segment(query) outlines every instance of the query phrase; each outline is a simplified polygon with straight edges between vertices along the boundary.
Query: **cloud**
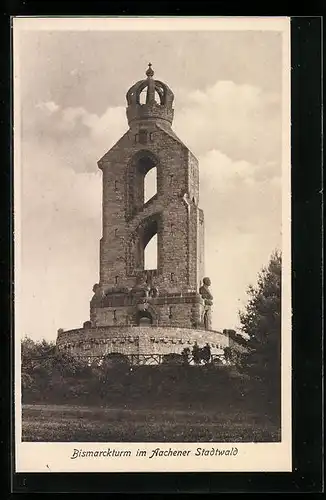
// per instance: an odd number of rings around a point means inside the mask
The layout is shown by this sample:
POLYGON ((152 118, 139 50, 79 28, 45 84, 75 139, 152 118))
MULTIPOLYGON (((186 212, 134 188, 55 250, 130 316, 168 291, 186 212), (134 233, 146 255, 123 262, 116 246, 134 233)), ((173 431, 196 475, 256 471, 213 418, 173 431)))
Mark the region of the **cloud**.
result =
POLYGON ((238 311, 247 301, 246 290, 249 283, 255 283, 257 275, 262 265, 267 264, 273 248, 281 246, 281 186, 277 168, 273 168, 267 163, 262 167, 243 160, 236 162, 220 151, 212 149, 199 158, 200 172, 200 205, 205 215, 205 251, 206 274, 211 277, 214 296, 213 323, 219 329, 237 327, 238 311))
MULTIPOLYGON (((201 192, 200 201, 207 216, 214 216, 215 222, 219 222, 225 229, 233 231, 238 230, 251 231, 251 224, 253 220, 264 225, 268 220, 274 228, 279 224, 281 196, 279 168, 271 168, 269 164, 262 166, 252 164, 244 160, 234 161, 226 155, 217 150, 211 150, 199 158, 200 172, 200 188, 201 192)), ((261 227, 262 233, 266 233, 266 228, 261 227)))
POLYGON ((50 101, 46 102, 39 102, 35 107, 46 113, 49 115, 53 114, 54 113, 59 110, 59 106, 55 103, 53 101, 50 101))
POLYGON ((211 188, 223 192, 241 185, 249 185, 253 183, 257 174, 258 166, 252 164, 247 161, 243 160, 234 161, 225 154, 218 150, 214 149, 209 151, 205 154, 199 157, 200 164, 201 180, 207 189, 211 188), (214 185, 211 181, 214 180, 214 185))
POLYGON ((188 93, 183 91, 178 92, 180 109, 176 114, 175 123, 175 129, 194 152, 198 155, 213 149, 218 149, 231 158, 237 160, 246 160, 257 164, 280 160, 280 142, 281 104, 278 94, 264 91, 251 85, 237 85, 233 82, 227 81, 218 81, 215 85, 202 90, 196 90, 188 93))
POLYGON ((127 129, 127 124, 125 116, 125 109, 121 107, 108 108, 106 112, 101 116, 89 112, 82 107, 74 108, 61 108, 58 104, 51 102, 39 102, 32 110, 28 108, 23 115, 23 126, 22 135, 24 143, 31 143, 46 150, 48 154, 58 159, 68 167, 77 172, 95 172, 97 168, 97 162, 102 156, 121 136, 127 129))

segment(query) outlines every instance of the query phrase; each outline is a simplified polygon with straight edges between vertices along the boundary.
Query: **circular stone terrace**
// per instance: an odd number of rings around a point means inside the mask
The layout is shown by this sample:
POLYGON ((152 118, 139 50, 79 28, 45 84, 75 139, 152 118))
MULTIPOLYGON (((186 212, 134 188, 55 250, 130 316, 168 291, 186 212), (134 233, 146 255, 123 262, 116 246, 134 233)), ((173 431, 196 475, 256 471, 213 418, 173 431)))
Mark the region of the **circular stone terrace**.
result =
POLYGON ((229 346, 229 336, 217 331, 176 327, 128 326, 109 326, 105 327, 89 327, 65 331, 59 330, 57 338, 57 349, 73 355, 89 358, 100 358, 113 353, 125 354, 131 360, 141 357, 145 358, 154 356, 156 363, 160 362, 162 356, 170 354, 181 354, 186 347, 191 351, 195 343, 201 348, 209 344, 213 356, 223 356, 224 348, 229 346))

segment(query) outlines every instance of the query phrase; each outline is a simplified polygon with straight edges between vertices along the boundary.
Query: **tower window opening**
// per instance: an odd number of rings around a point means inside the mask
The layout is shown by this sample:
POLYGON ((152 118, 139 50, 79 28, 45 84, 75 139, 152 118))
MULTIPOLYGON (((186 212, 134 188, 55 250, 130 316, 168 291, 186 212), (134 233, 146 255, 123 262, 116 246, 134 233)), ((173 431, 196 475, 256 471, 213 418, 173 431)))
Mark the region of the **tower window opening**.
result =
POLYGON ((173 282, 175 277, 175 273, 171 273, 171 281, 173 282))
POLYGON ((119 276, 115 276, 115 284, 117 285, 119 282, 119 276))
MULTIPOLYGON (((144 105, 142 104, 146 104, 148 89, 146 86, 140 93, 139 96, 139 104, 144 105)), ((158 88, 155 88, 154 97, 154 101, 158 104, 163 104, 163 92, 161 91, 162 96, 160 94, 157 89, 158 88)))
POLYGON ((144 251, 144 270, 155 269, 157 269, 158 244, 157 241, 157 234, 155 234, 149 241, 147 245, 145 246, 144 251))
POLYGON ((153 166, 147 173, 144 178, 144 203, 145 203, 153 197, 157 192, 157 168, 153 166))
POLYGON ((158 269, 159 264, 158 245, 159 222, 156 213, 154 215, 143 221, 138 228, 134 236, 131 240, 130 250, 134 269, 139 270, 153 270, 158 269))
POLYGON ((147 90, 146 86, 141 92, 139 95, 139 103, 142 104, 146 104, 147 90))
POLYGON ((119 229, 115 228, 115 237, 119 236, 118 235, 118 230, 119 229))
POLYGON ((141 151, 136 154, 129 167, 128 182, 128 197, 127 201, 129 213, 133 215, 139 211, 143 210, 144 204, 150 200, 157 192, 159 188, 160 170, 158 166, 159 162, 155 155, 147 151, 141 151))
POLYGON ((114 190, 117 191, 118 189, 118 181, 115 181, 114 184, 114 190))
POLYGON ((116 310, 114 310, 113 313, 113 321, 115 321, 116 323, 117 319, 116 310))
POLYGON ((172 319, 173 317, 173 308, 171 305, 169 308, 169 319, 172 319))

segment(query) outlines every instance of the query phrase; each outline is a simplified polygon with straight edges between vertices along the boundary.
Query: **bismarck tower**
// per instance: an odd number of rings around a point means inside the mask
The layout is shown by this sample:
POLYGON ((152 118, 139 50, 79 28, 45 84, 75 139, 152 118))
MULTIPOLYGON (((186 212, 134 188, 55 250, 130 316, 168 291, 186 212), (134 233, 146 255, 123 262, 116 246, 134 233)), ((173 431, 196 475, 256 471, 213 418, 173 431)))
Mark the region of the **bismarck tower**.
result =
POLYGON ((209 343, 212 353, 221 353, 223 348, 229 344, 228 335, 211 330, 211 313, 213 298, 210 289, 210 279, 204 275, 204 213, 199 207, 199 172, 198 161, 172 130, 174 94, 165 83, 154 79, 154 71, 149 63, 145 79, 138 81, 127 92, 127 116, 129 129, 113 147, 99 160, 98 165, 103 174, 103 231, 100 243, 100 280, 93 288, 94 294, 90 304, 90 321, 85 322, 83 328, 67 331, 59 329, 56 347, 77 354, 99 356, 111 353, 130 355, 140 363, 152 355, 165 354, 182 352, 185 347, 191 348, 196 341, 199 346, 209 343), (144 269, 144 256, 146 245, 157 235, 157 269, 144 269), (156 169, 157 193, 145 202, 144 193, 145 176, 152 169, 156 169), (141 102, 145 93, 145 103, 141 102))

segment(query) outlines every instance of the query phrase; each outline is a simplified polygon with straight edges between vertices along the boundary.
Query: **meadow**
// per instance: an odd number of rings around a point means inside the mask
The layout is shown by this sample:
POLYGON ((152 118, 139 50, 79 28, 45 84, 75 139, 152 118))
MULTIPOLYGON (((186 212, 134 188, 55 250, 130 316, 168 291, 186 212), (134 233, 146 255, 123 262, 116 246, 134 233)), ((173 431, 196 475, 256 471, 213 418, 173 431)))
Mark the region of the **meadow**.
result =
POLYGON ((86 442, 251 442, 255 441, 262 442, 278 441, 280 438, 278 426, 269 419, 256 413, 219 412, 210 410, 206 412, 195 409, 183 410, 167 409, 135 409, 79 406, 72 405, 44 404, 25 404, 23 408, 23 414, 22 437, 23 441, 63 442, 67 441, 86 442))
POLYGON ((81 377, 39 377, 37 385, 23 389, 22 420, 22 440, 27 441, 52 442, 229 442, 268 442, 280 440, 280 410, 277 397, 271 398, 264 384, 259 384, 229 368, 213 367, 144 366, 131 369, 109 369, 103 378, 96 377, 96 372, 91 372, 81 377))

